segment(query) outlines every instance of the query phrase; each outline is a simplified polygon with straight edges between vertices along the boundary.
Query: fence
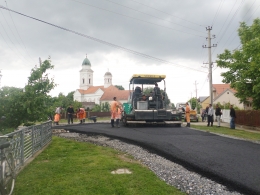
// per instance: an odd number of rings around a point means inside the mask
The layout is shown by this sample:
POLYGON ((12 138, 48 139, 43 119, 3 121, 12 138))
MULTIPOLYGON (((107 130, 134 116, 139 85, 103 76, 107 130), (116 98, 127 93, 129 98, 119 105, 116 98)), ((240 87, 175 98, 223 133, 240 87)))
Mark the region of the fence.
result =
MULTIPOLYGON (((236 110, 236 118, 235 123, 240 125, 254 127, 260 127, 260 111, 258 110, 236 110)), ((222 110, 222 114, 221 118, 223 122, 230 122, 230 110, 222 110)))
POLYGON ((20 169, 31 157, 32 157, 40 150, 49 143, 51 142, 52 138, 52 121, 48 121, 40 125, 37 125, 23 128, 23 129, 13 132, 7 135, 11 135, 14 137, 9 141, 11 142, 11 146, 10 146, 12 149, 15 162, 15 168, 18 173, 20 169))

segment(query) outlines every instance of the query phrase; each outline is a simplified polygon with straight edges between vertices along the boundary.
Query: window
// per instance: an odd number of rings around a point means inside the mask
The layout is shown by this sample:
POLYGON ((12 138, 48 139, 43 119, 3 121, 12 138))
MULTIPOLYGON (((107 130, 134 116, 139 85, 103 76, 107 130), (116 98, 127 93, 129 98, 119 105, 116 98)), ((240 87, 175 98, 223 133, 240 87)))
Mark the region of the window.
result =
POLYGON ((84 84, 84 79, 83 77, 82 83, 84 84))

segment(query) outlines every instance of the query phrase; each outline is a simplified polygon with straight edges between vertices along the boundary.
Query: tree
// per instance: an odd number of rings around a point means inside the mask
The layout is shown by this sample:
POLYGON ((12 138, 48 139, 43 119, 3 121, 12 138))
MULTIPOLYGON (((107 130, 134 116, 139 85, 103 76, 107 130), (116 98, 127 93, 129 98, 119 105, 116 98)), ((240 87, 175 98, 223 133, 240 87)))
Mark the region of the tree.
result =
POLYGON ((70 91, 66 97, 70 102, 73 102, 73 96, 75 91, 71 91, 71 93, 70 91))
POLYGON ((176 107, 174 103, 171 103, 171 109, 174 109, 172 110, 176 109, 176 107))
POLYGON ((51 90, 56 86, 53 79, 49 79, 47 71, 54 68, 55 67, 51 64, 49 60, 45 60, 41 65, 39 68, 32 69, 30 77, 28 79, 28 83, 25 87, 25 91, 22 95, 23 106, 26 111, 23 116, 23 122, 25 123, 29 121, 30 122, 43 121, 47 119, 49 102, 51 101, 51 96, 48 95, 51 90))
MULTIPOLYGON (((171 107, 170 103, 171 104, 170 98, 169 100, 168 95, 168 94, 163 92, 165 91, 161 89, 160 90, 160 91, 162 95, 163 96, 167 107, 171 107)), ((152 94, 154 89, 153 87, 147 87, 143 89, 143 94, 147 95, 145 96, 150 96, 151 92, 152 94)))
POLYGON ((195 109, 198 104, 197 101, 198 100, 194 97, 192 98, 187 102, 190 102, 191 108, 193 111, 195 109))
POLYGON ((53 80, 48 78, 48 73, 46 73, 49 69, 53 69, 54 66, 46 59, 39 68, 32 69, 30 77, 28 79, 28 84, 22 89, 12 87, 8 87, 1 89, 0 94, 0 104, 2 108, 1 114, 6 116, 6 119, 4 123, 7 127, 12 127, 16 128, 23 123, 27 125, 30 121, 31 125, 37 121, 46 121, 49 114, 49 107, 52 102, 52 98, 48 95, 51 90, 56 86, 53 80))
POLYGON ((104 102, 106 103, 102 103, 101 106, 101 111, 104 112, 108 112, 110 110, 110 106, 108 102, 104 102))
POLYGON ((242 47, 233 51, 225 50, 223 54, 218 55, 217 66, 221 68, 225 68, 229 70, 221 74, 224 83, 230 83, 230 86, 236 90, 235 96, 238 97, 241 103, 247 103, 250 97, 252 100, 252 104, 254 109, 259 109, 260 107, 260 54, 260 19, 258 18, 253 21, 253 23, 251 26, 247 26, 245 22, 240 23, 240 26, 238 30, 238 34, 240 38, 241 43, 242 47))
POLYGON ((3 87, 0 91, 0 108, 1 106, 0 113, 0 117, 5 116, 5 120, 0 122, 1 128, 8 127, 16 128, 22 123, 23 117, 23 116, 26 111, 23 106, 22 101, 22 97, 23 89, 19 88, 11 87, 3 87))
POLYGON ((125 90, 123 86, 119 85, 115 85, 115 87, 116 87, 120 90, 125 90))
POLYGON ((94 108, 91 110, 94 112, 100 112, 101 110, 101 106, 97 104, 95 104, 94 108))

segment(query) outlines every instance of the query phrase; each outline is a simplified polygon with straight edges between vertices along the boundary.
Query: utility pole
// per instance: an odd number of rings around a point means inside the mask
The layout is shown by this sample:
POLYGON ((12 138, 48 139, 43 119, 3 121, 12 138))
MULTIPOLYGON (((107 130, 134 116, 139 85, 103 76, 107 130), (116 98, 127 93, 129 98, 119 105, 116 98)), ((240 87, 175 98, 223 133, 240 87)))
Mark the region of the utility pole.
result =
MULTIPOLYGON (((210 32, 212 29, 212 27, 208 26, 209 27, 206 27, 207 32, 208 30, 208 38, 207 36, 208 42, 208 46, 204 45, 202 47, 204 48, 208 48, 208 53, 209 63, 208 61, 209 67, 209 75, 208 73, 209 81, 209 88, 210 100, 210 104, 213 104, 213 98, 212 83, 212 66, 213 62, 212 64, 211 47, 212 47, 216 47, 217 45, 218 44, 214 44, 211 46, 211 39, 212 39, 210 34, 210 32)), ((214 39, 215 37, 215 35, 212 36, 214 39)))
POLYGON ((195 84, 194 82, 195 86, 196 99, 196 112, 197 110, 197 84, 198 84, 195 80, 195 84))

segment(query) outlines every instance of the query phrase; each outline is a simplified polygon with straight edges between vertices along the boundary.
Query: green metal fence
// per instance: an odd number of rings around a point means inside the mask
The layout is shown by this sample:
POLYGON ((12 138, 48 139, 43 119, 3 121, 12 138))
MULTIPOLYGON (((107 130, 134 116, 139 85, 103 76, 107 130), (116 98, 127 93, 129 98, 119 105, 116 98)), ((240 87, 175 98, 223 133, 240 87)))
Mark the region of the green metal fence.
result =
POLYGON ((15 162, 15 167, 17 172, 19 172, 20 168, 31 158, 40 150, 46 146, 47 144, 51 142, 52 138, 52 121, 48 121, 39 125, 32 126, 23 128, 17 131, 13 132, 7 135, 12 135, 13 138, 10 140, 11 144, 10 146, 13 152, 13 154, 15 162))

